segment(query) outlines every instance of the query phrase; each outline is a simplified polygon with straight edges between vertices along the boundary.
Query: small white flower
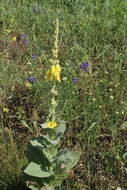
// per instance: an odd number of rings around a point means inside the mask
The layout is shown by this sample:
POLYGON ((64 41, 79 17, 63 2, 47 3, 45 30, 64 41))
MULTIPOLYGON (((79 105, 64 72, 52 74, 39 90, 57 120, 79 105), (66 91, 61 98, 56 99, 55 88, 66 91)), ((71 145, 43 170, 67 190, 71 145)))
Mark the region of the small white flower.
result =
POLYGON ((67 77, 63 77, 63 81, 67 81, 67 77))
POLYGON ((111 97, 109 98, 113 100, 115 98, 113 96, 109 96, 111 97))
POLYGON ((117 187, 117 189, 115 190, 122 190, 121 187, 117 187))

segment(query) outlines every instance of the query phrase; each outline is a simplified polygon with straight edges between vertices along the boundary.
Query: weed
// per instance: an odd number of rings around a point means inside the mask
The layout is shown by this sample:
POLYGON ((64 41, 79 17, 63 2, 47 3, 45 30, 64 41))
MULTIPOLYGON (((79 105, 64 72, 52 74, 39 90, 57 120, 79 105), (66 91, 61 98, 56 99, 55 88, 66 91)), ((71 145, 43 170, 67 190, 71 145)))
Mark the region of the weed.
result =
POLYGON ((60 22, 59 30, 59 53, 58 55, 62 69, 61 84, 57 86, 61 96, 57 97, 57 109, 58 115, 67 121, 67 129, 62 146, 72 148, 76 147, 82 151, 80 163, 74 170, 69 177, 63 184, 63 189, 87 189, 91 190, 102 189, 102 190, 122 188, 127 188, 126 179, 127 174, 126 169, 127 165, 126 160, 127 145, 126 132, 127 108, 127 66, 126 62, 127 46, 126 33, 127 17, 126 13, 127 5, 126 1, 106 0, 105 1, 99 0, 70 0, 53 0, 35 1, 31 0, 25 1, 5 1, 1 0, 0 13, 0 100, 0 116, 1 120, 0 122, 3 127, 4 120, 4 127, 15 126, 16 130, 19 126, 26 127, 26 123, 36 133, 35 127, 43 118, 49 114, 50 102, 51 97, 49 90, 52 84, 44 82, 44 74, 50 65, 49 61, 54 40, 52 36, 54 29, 53 22, 57 16, 60 22), (30 42, 24 45, 21 38, 18 37, 22 34, 26 34, 29 41, 30 42), (27 80, 30 76, 37 78, 37 83, 34 84, 27 80), (3 108, 7 108, 11 111, 8 113, 3 113, 3 108), (25 82, 30 82, 31 85, 25 87, 25 82), (88 62, 89 66, 82 65, 80 64, 88 62), (11 40, 16 36, 16 41, 11 40), (16 103, 18 98, 20 103, 16 103))

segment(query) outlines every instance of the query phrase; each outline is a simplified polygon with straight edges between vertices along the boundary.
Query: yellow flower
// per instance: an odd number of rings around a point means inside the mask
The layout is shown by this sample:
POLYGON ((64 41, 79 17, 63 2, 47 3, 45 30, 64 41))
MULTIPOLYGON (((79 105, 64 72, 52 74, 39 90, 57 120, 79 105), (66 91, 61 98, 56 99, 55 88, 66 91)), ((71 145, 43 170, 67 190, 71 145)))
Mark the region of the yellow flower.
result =
POLYGON ((15 40, 17 39, 15 35, 12 39, 12 41, 17 41, 15 40))
POLYGON ((11 30, 10 29, 6 29, 7 34, 8 33, 11 33, 11 30))
POLYGON ((54 121, 49 121, 47 124, 48 127, 51 128, 55 128, 57 125, 58 124, 54 121))
POLYGON ((25 85, 25 87, 30 88, 32 87, 32 84, 30 82, 26 82, 25 85))
POLYGON ((57 103, 55 99, 56 98, 52 98, 51 101, 52 106, 53 105, 57 105, 57 103))
POLYGON ((53 80, 54 79, 60 81, 62 81, 60 79, 60 75, 61 69, 59 64, 55 65, 53 65, 49 71, 47 73, 47 77, 49 80, 53 80))
POLYGON ((9 109, 7 108, 3 108, 3 112, 8 113, 9 113, 9 109))

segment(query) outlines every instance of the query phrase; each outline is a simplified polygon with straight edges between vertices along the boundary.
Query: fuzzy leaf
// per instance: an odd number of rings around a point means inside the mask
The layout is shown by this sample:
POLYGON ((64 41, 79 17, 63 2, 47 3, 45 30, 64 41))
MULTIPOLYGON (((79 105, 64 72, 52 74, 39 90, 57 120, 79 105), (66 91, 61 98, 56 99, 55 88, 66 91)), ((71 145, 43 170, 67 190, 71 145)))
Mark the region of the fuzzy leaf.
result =
POLYGON ((57 138, 61 138, 63 136, 66 129, 65 122, 64 120, 60 120, 58 126, 56 128, 56 134, 57 138))
POLYGON ((53 172, 43 171, 41 167, 41 165, 39 165, 33 162, 31 162, 24 171, 26 174, 34 177, 45 178, 50 176, 53 175, 53 172))
POLYGON ((51 140, 48 135, 44 135, 43 137, 49 141, 52 145, 57 145, 59 143, 59 139, 55 140, 51 140))
POLYGON ((42 147, 40 150, 40 147, 37 146, 37 147, 30 144, 29 143, 27 153, 27 157, 29 162, 33 162, 39 164, 43 164, 43 168, 45 168, 45 166, 50 166, 50 163, 46 156, 44 155, 42 147))
POLYGON ((63 151, 60 151, 58 155, 57 155, 55 159, 56 165, 59 167, 57 168, 62 168, 60 167, 64 166, 64 168, 66 171, 69 170, 75 166, 79 160, 80 156, 80 153, 78 152, 69 151, 65 150, 61 150, 63 151))
POLYGON ((42 148, 46 148, 48 144, 49 146, 50 142, 48 141, 49 140, 43 137, 44 136, 39 136, 39 137, 34 138, 29 142, 34 146, 42 148))

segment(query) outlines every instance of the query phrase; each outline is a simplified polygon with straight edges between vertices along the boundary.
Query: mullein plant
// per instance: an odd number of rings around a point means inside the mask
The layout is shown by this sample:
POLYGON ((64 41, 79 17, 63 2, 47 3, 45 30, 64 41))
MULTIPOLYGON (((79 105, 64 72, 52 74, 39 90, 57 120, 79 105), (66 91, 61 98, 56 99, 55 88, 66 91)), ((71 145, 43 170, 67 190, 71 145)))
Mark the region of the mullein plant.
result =
POLYGON ((29 164, 28 165, 25 169, 24 171, 25 175, 24 175, 26 183, 29 188, 33 190, 60 190, 61 188, 62 181, 67 178, 68 175, 71 170, 76 164, 79 160, 80 156, 80 152, 76 152, 65 149, 61 149, 60 144, 61 146, 61 139, 63 136, 66 128, 65 123, 65 121, 58 119, 56 108, 57 108, 57 98, 58 94, 57 87, 58 82, 62 82, 61 81, 60 77, 61 69, 58 58, 58 41, 59 23, 57 19, 56 22, 56 28, 54 36, 54 47, 52 50, 52 59, 50 60, 51 64, 51 66, 47 72, 46 74, 46 78, 52 83, 51 95, 51 106, 50 110, 49 115, 46 122, 44 124, 40 124, 43 129, 43 134, 40 134, 36 137, 31 140, 28 146, 28 150, 27 152, 29 164))

